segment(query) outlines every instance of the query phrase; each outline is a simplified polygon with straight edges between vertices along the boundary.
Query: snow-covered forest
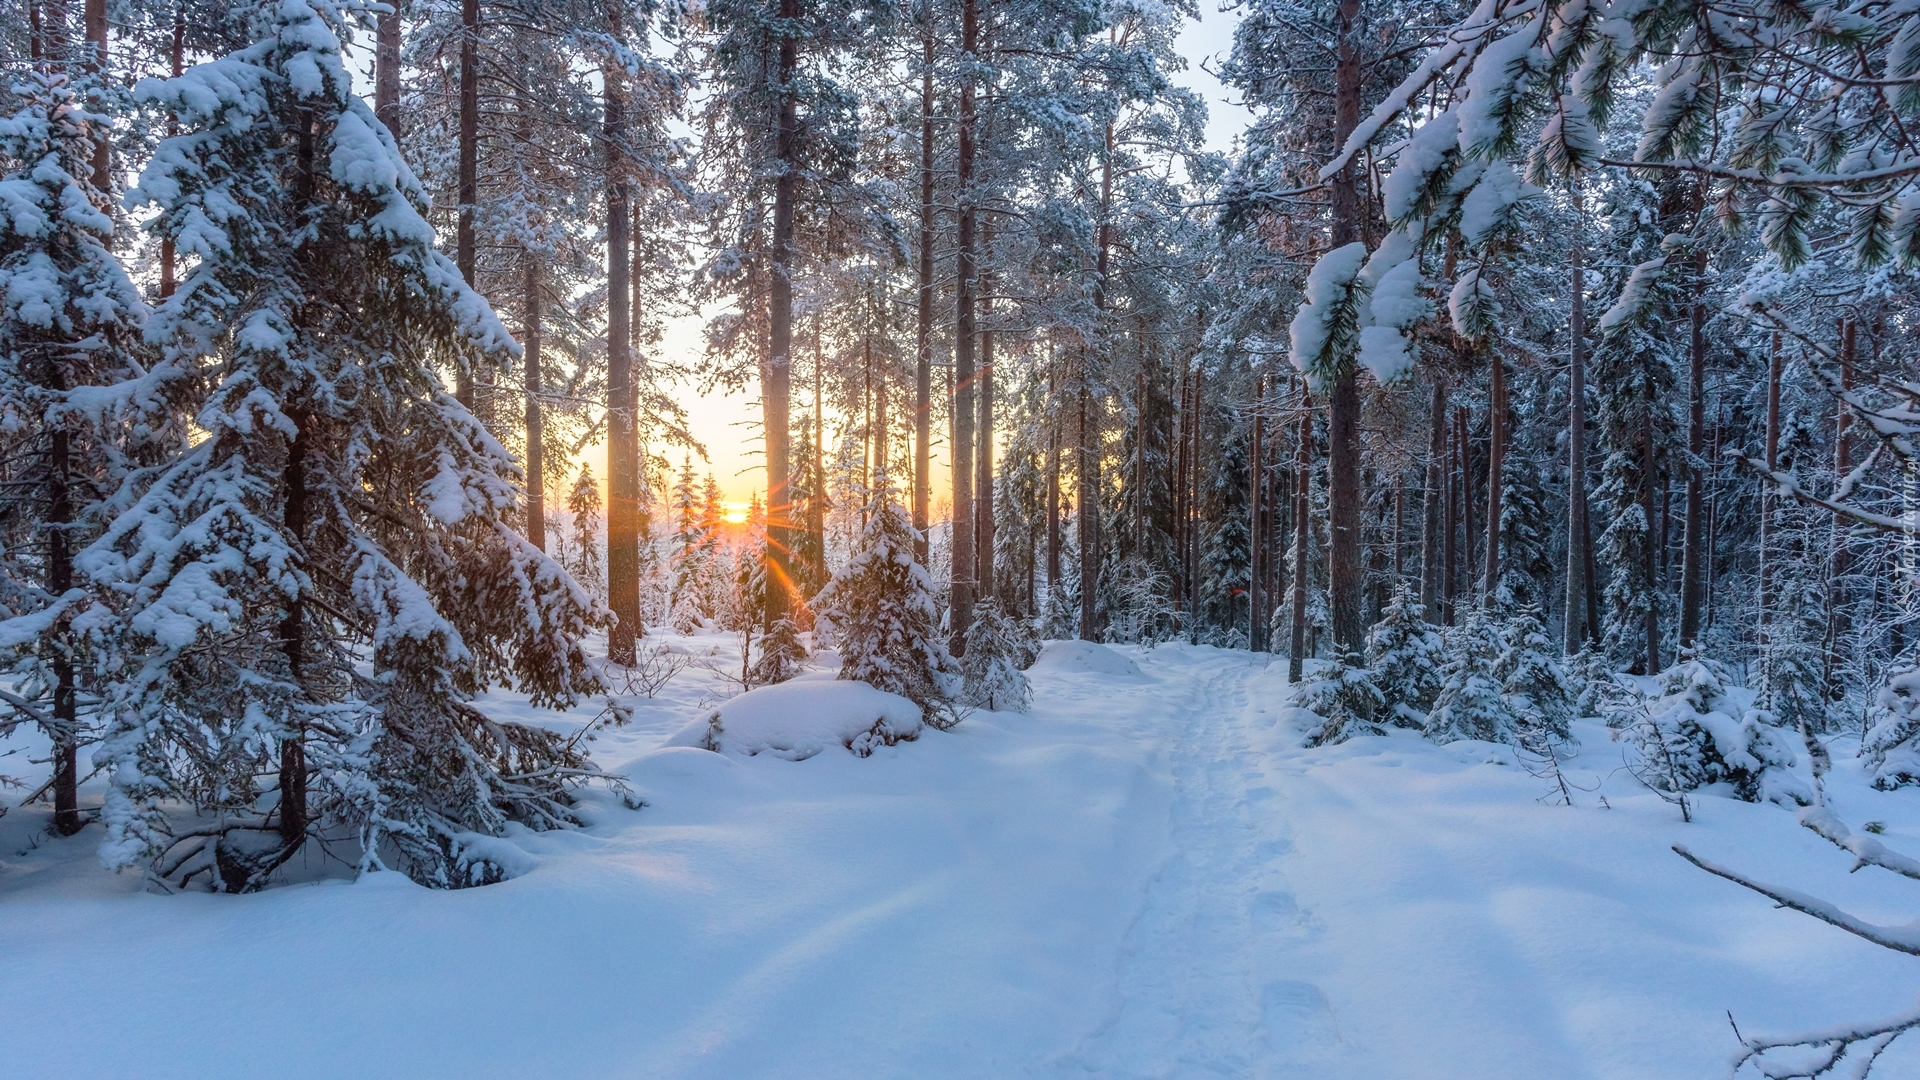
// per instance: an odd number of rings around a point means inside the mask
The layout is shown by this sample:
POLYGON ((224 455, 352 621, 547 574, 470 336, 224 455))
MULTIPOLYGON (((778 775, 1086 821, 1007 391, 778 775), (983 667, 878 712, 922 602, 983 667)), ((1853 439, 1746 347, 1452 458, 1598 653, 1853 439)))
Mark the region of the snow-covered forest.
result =
POLYGON ((27 1075, 1761 1077, 1920 1076, 1920 538, 1920 6, 1911 0, 1243 0, 1204 12, 1187 0, 0 0, 0 1055, 27 1075), (686 402, 733 391, 754 399, 752 504, 730 507, 686 402), (1202 16, 1234 21, 1230 49, 1204 62, 1252 116, 1226 152, 1212 145, 1181 34, 1202 16))

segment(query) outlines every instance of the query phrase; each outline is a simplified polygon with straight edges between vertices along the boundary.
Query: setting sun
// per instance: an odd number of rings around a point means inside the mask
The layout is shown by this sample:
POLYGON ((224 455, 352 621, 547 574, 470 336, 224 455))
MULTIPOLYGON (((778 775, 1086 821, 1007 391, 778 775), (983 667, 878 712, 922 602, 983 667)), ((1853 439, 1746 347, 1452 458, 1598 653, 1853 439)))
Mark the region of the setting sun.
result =
POLYGON ((747 521, 749 509, 748 504, 729 502, 725 504, 727 509, 723 517, 726 522, 732 524, 743 524, 747 521))

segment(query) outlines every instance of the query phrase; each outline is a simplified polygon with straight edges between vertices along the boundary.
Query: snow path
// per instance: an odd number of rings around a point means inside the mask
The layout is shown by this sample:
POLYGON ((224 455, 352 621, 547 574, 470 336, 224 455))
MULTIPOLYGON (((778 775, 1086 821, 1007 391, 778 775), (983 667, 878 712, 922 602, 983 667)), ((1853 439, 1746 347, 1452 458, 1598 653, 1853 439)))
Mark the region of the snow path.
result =
POLYGON ((1312 925, 1277 872, 1261 868, 1288 849, 1285 839, 1263 840, 1259 820, 1271 812, 1273 790, 1263 784, 1243 727, 1249 703, 1246 682, 1253 663, 1238 657, 1207 677, 1173 735, 1170 753, 1175 796, 1170 818, 1173 855, 1158 868, 1118 956, 1117 1007, 1063 1065, 1088 1074, 1113 1077, 1266 1076, 1278 1065, 1303 1065, 1339 1041, 1322 992, 1310 982, 1277 977, 1267 962, 1312 925))
MULTIPOLYGON (((1727 1011, 1748 1031, 1782 1032, 1892 1013, 1913 1001, 1920 967, 1695 870, 1667 850, 1674 841, 1762 877, 1822 894, 1882 924, 1914 917, 1911 883, 1863 872, 1780 810, 1703 797, 1692 825, 1626 775, 1604 729, 1582 725, 1575 808, 1543 803, 1544 785, 1490 746, 1390 737, 1304 750, 1283 667, 1243 653, 1167 644, 1150 652, 1069 650, 1035 668, 1032 715, 988 714, 860 760, 832 750, 802 762, 658 746, 724 691, 716 677, 694 668, 595 746, 599 761, 630 774, 651 805, 636 813, 594 794, 583 831, 515 836, 532 870, 502 885, 444 894, 380 873, 350 885, 323 863, 306 867, 310 880, 252 896, 157 895, 93 862, 94 827, 75 840, 44 839, 44 806, 0 817, 0 1044, 12 1073, 63 1077, 631 1077, 637 1080, 912 1080, 1224 1078, 1235 1080, 1663 1080, 1720 1075, 1732 1042, 1727 1011)), ((1920 791, 1871 792, 1843 746, 1829 784, 1844 819, 1884 822, 1889 846, 1920 855, 1920 791)), ((19 739, 0 746, 0 771, 19 775, 45 748, 19 739)), ((1920 1075, 1920 1058, 1889 1059, 1887 1075, 1920 1075)), ((502 696, 492 706, 565 727, 502 696)), ((697 652, 725 639, 668 639, 697 652)))

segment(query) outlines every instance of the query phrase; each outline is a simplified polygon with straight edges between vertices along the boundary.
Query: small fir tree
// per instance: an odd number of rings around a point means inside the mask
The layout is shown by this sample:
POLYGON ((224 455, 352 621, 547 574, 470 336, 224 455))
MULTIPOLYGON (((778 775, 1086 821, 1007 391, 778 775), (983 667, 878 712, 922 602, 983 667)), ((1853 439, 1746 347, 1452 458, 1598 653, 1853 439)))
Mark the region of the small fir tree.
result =
POLYGON ((1465 739, 1516 743, 1518 721, 1504 693, 1495 668, 1506 646, 1486 612, 1476 609, 1469 613, 1464 624, 1447 637, 1447 651, 1452 658, 1447 666, 1444 683, 1424 728, 1428 737, 1442 743, 1465 739))
POLYGON ((1372 680, 1370 672, 1360 655, 1350 653, 1338 657, 1304 679, 1296 698, 1297 704, 1319 715, 1323 721, 1309 732, 1306 742, 1309 746, 1333 745, 1357 736, 1382 734, 1382 727, 1377 720, 1386 705, 1384 695, 1372 680))
POLYGON ((572 516, 567 570, 597 598, 604 600, 606 593, 606 578, 604 554, 600 537, 603 518, 603 506, 598 485, 589 467, 583 465, 568 495, 567 506, 572 516))
POLYGON ((790 680, 804 669, 808 654, 800 638, 800 633, 793 621, 784 617, 774 622, 760 639, 759 650, 750 670, 749 681, 752 686, 772 685, 790 680))
POLYGON ((1003 614, 996 598, 989 597, 977 606, 974 620, 967 637, 967 652, 961 663, 964 680, 963 697, 967 704, 995 711, 1025 712, 1031 700, 1031 687, 1021 668, 1022 651, 1016 621, 1003 614))
POLYGON ((1541 740, 1560 741, 1569 738, 1574 699, 1572 688, 1555 654, 1556 650, 1536 609, 1520 606, 1501 629, 1503 647, 1493 670, 1509 707, 1531 744, 1538 745, 1541 740))
POLYGON ((1383 699, 1382 722, 1396 726, 1421 728, 1443 684, 1441 673, 1443 649, 1440 637, 1424 619, 1424 610, 1410 586, 1403 583, 1396 589, 1380 620, 1370 631, 1367 644, 1367 668, 1383 699))
POLYGON ((945 728, 957 720, 952 704, 960 688, 959 672, 941 637, 932 579, 914 557, 916 535, 904 509, 894 500, 890 477, 881 469, 876 477, 858 547, 847 564, 816 598, 816 610, 832 627, 843 661, 839 678, 860 681, 913 700, 926 711, 929 724, 945 728))

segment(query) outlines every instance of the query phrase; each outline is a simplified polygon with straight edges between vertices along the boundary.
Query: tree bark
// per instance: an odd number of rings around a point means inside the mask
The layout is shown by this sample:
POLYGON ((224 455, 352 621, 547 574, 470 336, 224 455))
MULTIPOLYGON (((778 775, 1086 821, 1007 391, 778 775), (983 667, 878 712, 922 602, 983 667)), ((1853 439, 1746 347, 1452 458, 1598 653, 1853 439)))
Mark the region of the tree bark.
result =
POLYGON ((1696 286, 1695 300, 1690 311, 1688 462, 1685 494, 1685 514, 1681 578, 1679 644, 1682 649, 1697 648, 1705 602, 1705 543, 1707 524, 1705 516, 1704 475, 1700 465, 1706 450, 1704 387, 1705 351, 1704 326, 1706 315, 1704 298, 1706 255, 1703 251, 1697 256, 1695 268, 1696 286))
POLYGON ((546 550, 544 511, 544 439, 540 396, 543 391, 541 360, 543 318, 540 291, 540 271, 531 251, 524 252, 523 329, 527 510, 527 540, 542 551, 546 550))
MULTIPOLYGON (((609 604, 618 621, 609 633, 609 659, 616 664, 633 665, 636 657, 636 643, 640 634, 637 478, 636 399, 631 354, 629 220, 629 193, 625 157, 625 93, 618 67, 610 63, 604 68, 608 275, 608 440, 607 573, 609 604)), ((621 33, 618 4, 608 5, 611 29, 616 39, 621 33)))
POLYGON ((1248 645, 1251 652, 1265 651, 1260 617, 1262 576, 1265 572, 1262 494, 1262 479, 1264 420, 1263 414, 1265 382, 1263 375, 1257 379, 1253 410, 1248 467, 1249 530, 1249 624, 1248 645))
MULTIPOLYGON (((176 269, 177 253, 174 239, 170 233, 162 237, 159 256, 159 297, 163 300, 172 296, 176 290, 176 269)), ((185 9, 183 3, 176 5, 174 22, 169 51, 171 77, 178 78, 184 73, 185 9)), ((170 136, 177 134, 177 123, 169 117, 166 133, 170 136)))
MULTIPOLYGON (((1840 675, 1845 659, 1842 646, 1850 628, 1846 577, 1850 570, 1848 543, 1850 527, 1844 519, 1835 516, 1827 600, 1827 616, 1824 681, 1829 699, 1836 702, 1844 701, 1845 687, 1840 675)), ((1854 388, 1857 341, 1857 320, 1848 316, 1841 324, 1840 373, 1842 393, 1850 392, 1854 388)), ((1844 480, 1851 470, 1850 442, 1851 414, 1848 404, 1841 402, 1836 408, 1835 463, 1835 480, 1844 480)))
MULTIPOLYGON (((1763 485, 1760 495, 1760 514, 1758 552, 1759 570, 1756 603, 1763 686, 1770 670, 1772 584, 1771 533, 1773 510, 1773 497, 1769 485, 1763 485)), ((1780 426, 1781 382, 1783 363, 1781 333, 1776 331, 1772 334, 1766 400, 1766 421, 1764 451, 1766 468, 1770 472, 1776 468, 1780 426)))
MULTIPOLYGON (((1578 231, 1570 253, 1571 285, 1570 356, 1568 432, 1568 546, 1564 631, 1564 651, 1570 655, 1579 652, 1589 624, 1588 616, 1597 614, 1586 606, 1592 584, 1588 577, 1592 561, 1586 484, 1585 387, 1584 249, 1578 231)), ((1581 212, 1577 187, 1574 193, 1576 213, 1581 212)))
MULTIPOLYGON (((297 727, 282 740, 279 767, 279 831, 283 842, 289 849, 304 842, 308 825, 307 780, 303 733, 297 727)), ((302 563, 306 562, 304 550, 308 517, 306 474, 310 419, 303 409, 287 410, 297 432, 289 444, 284 476, 283 525, 296 557, 302 563)), ((304 594, 298 593, 288 601, 279 630, 280 644, 288 666, 290 681, 297 687, 304 682, 304 594)))
POLYGON ((1507 402, 1503 359, 1496 352, 1491 357, 1490 382, 1488 476, 1488 513, 1486 535, 1484 602, 1489 609, 1496 608, 1500 573, 1500 546, 1503 506, 1503 473, 1505 446, 1507 438, 1506 425, 1507 402))
POLYGON ((375 111, 378 118, 387 128, 398 144, 400 136, 399 127, 399 106, 401 66, 402 23, 398 4, 390 2, 387 10, 377 16, 376 28, 375 83, 375 111))
MULTIPOLYGON (((53 734, 53 761, 54 831, 61 836, 72 836, 82 828, 77 799, 77 738, 78 726, 77 697, 73 664, 69 650, 70 634, 63 620, 56 641, 52 665, 55 676, 53 715, 57 729, 53 734)), ((59 597, 73 587, 71 544, 67 529, 72 520, 69 435, 62 427, 52 432, 49 450, 50 498, 48 512, 48 583, 52 594, 59 597)))
POLYGON ((1651 529, 1655 509, 1654 494, 1657 472, 1653 411, 1650 403, 1644 414, 1641 438, 1643 455, 1642 510, 1650 528, 1643 554, 1643 571, 1649 594, 1649 601, 1645 617, 1646 674, 1653 675, 1661 670, 1661 642, 1658 604, 1659 590, 1657 567, 1658 534, 1651 529))
MULTIPOLYGON (((778 173, 775 184, 769 298, 769 350, 762 388, 763 420, 767 460, 766 553, 766 603, 768 624, 784 619, 790 610, 793 581, 789 522, 791 517, 789 416, 793 322, 792 270, 796 204, 801 176, 797 88, 798 45, 796 33, 781 33, 777 71, 779 102, 775 148, 778 173)), ((803 15, 801 0, 780 0, 778 10, 783 27, 796 28, 803 15)))
POLYGON ((1053 357, 1050 350, 1049 362, 1047 412, 1048 437, 1046 489, 1046 576, 1050 601, 1062 581, 1062 536, 1060 506, 1061 428, 1053 357))
POLYGON ((1456 408, 1456 432, 1455 443, 1461 489, 1461 501, 1463 525, 1462 533, 1463 547, 1462 558, 1464 577, 1463 585, 1469 606, 1475 602, 1474 559, 1475 522, 1470 447, 1470 420, 1468 407, 1460 406, 1456 408))
POLYGON ((952 452, 952 499, 951 650, 956 656, 965 654, 965 636, 972 622, 977 564, 973 478, 975 408, 974 399, 976 331, 975 306, 977 284, 976 225, 973 185, 975 146, 975 80, 973 68, 978 48, 978 0, 962 0, 961 74, 958 107, 956 284, 954 423, 955 443, 952 452))
MULTIPOLYGON (((1080 438, 1079 478, 1080 594, 1079 638, 1094 641, 1096 626, 1096 597, 1099 569, 1099 473, 1100 425, 1097 404, 1093 399, 1094 387, 1089 349, 1083 344, 1079 382, 1080 438)), ((1107 286, 1112 238, 1110 218, 1113 192, 1114 129, 1108 122, 1103 137, 1102 172, 1098 223, 1096 267, 1093 294, 1099 347, 1103 350, 1109 346, 1105 323, 1107 286)))
MULTIPOLYGON (((87 47, 85 70, 99 88, 104 88, 108 77, 109 63, 108 49, 109 31, 106 0, 84 0, 84 30, 87 47)), ((112 204, 111 142, 106 136, 94 139, 91 185, 108 205, 112 204)), ((105 111, 105 102, 96 97, 92 104, 97 111, 105 111)), ((93 94, 99 95, 102 89, 94 89, 93 94)))
MULTIPOLYGON (((979 330, 978 425, 976 434, 975 525, 976 568, 975 580, 978 598, 992 598, 995 594, 994 456, 993 452, 995 393, 994 335, 989 323, 979 330)), ((992 232, 990 223, 982 228, 983 251, 991 262, 992 232)), ((990 298, 980 301, 982 321, 990 320, 993 304, 990 298)), ((981 275, 981 289, 991 294, 993 276, 989 270, 981 275)))
MULTIPOLYGON (((914 445, 912 519, 916 534, 915 550, 917 561, 924 565, 928 558, 930 471, 930 434, 932 335, 934 288, 933 282, 935 222, 934 193, 934 117, 933 73, 935 40, 931 31, 931 8, 924 37, 921 95, 919 242, 917 274, 917 311, 914 422, 914 445)), ((1050 587, 1056 579, 1049 576, 1050 587)))
POLYGON ((1293 556, 1291 560, 1291 594, 1289 668, 1289 681, 1296 683, 1302 678, 1305 652, 1306 616, 1308 588, 1308 560, 1310 520, 1310 473, 1312 465, 1312 395, 1303 387, 1300 405, 1301 410, 1294 458, 1295 484, 1293 523, 1293 556))
MULTIPOLYGON (((1331 528, 1329 556, 1329 584, 1334 642, 1341 653, 1359 653, 1363 644, 1361 541, 1361 512, 1359 422, 1360 402, 1355 367, 1351 361, 1343 363, 1332 381, 1329 420, 1329 517, 1331 528)), ((1342 145, 1359 123, 1362 100, 1362 72, 1357 40, 1360 0, 1339 0, 1336 10, 1335 105, 1333 144, 1342 145)), ((1332 247, 1337 248, 1360 239, 1361 215, 1359 179, 1350 160, 1335 177, 1332 188, 1332 247)))
MULTIPOLYGON (((479 83, 477 48, 480 29, 480 0, 462 0, 462 29, 458 54, 458 109, 456 262, 462 278, 470 288, 475 284, 476 264, 475 214, 477 210, 479 83)), ((456 373, 456 398, 469 409, 474 409, 473 374, 462 362, 456 373)))
POLYGON ((1429 443, 1422 508, 1423 513, 1421 601, 1428 622, 1444 621, 1439 605, 1442 593, 1441 578, 1443 567, 1443 527, 1449 516, 1444 511, 1446 490, 1446 425, 1448 388, 1444 377, 1435 376, 1431 390, 1429 443))

